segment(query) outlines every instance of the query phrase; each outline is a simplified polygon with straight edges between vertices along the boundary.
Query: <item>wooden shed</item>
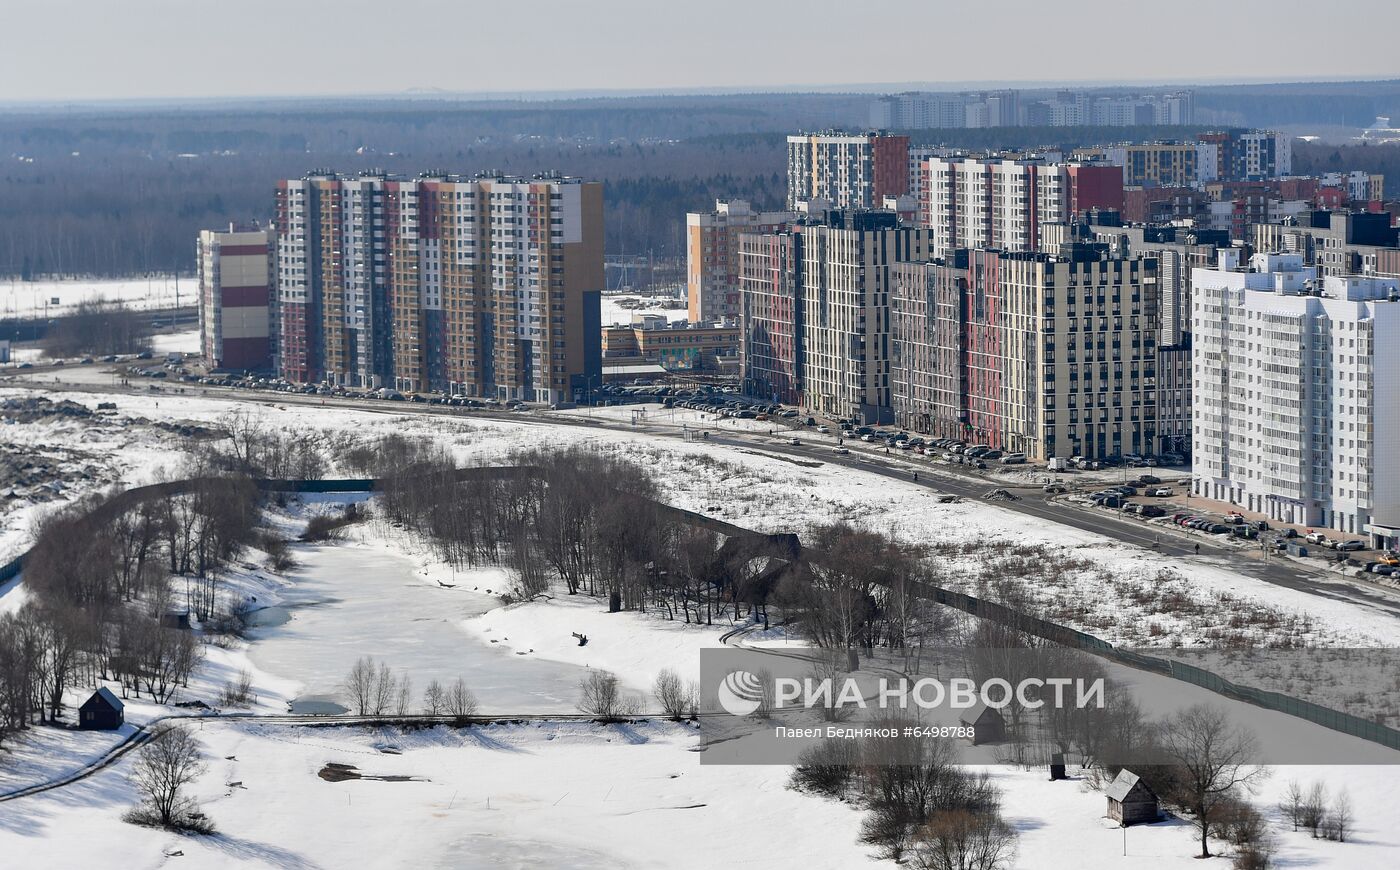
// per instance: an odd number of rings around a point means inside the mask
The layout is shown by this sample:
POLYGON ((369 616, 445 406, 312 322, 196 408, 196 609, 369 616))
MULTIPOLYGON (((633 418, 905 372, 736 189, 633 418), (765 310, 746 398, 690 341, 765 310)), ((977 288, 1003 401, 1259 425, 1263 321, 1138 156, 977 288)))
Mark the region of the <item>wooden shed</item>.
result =
POLYGON ((160 623, 162 627, 183 630, 188 630, 192 627, 189 610, 172 610, 161 614, 160 623))
POLYGON ((120 727, 124 722, 124 705, 107 687, 99 687, 86 702, 81 705, 79 712, 79 728, 86 730, 112 730, 120 727))
POLYGON ((1155 822, 1160 816, 1158 797, 1138 776, 1127 769, 1122 769, 1106 791, 1108 817, 1118 822, 1124 827, 1141 822, 1155 822))
POLYGON ((997 743, 1005 740, 1005 722, 999 711, 981 702, 962 712, 959 721, 964 726, 970 726, 975 730, 971 741, 974 746, 989 743, 997 743))

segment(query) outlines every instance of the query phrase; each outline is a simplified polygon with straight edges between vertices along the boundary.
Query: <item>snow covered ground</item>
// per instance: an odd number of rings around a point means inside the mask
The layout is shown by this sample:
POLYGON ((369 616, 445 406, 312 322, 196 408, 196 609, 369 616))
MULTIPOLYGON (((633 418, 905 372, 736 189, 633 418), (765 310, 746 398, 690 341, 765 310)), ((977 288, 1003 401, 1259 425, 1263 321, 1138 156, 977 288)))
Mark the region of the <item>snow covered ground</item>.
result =
POLYGON ((0 319, 43 317, 54 317, 72 313, 81 302, 97 300, 120 301, 134 309, 149 310, 195 305, 197 298, 197 281, 189 277, 178 279, 171 276, 153 276, 146 278, 112 280, 102 279, 47 280, 28 282, 12 279, 0 279, 0 319))
MULTIPOLYGON (((848 807, 786 790, 787 767, 702 767, 688 726, 655 724, 602 729, 573 723, 395 732, 208 722, 199 731, 210 766, 196 790, 224 834, 204 840, 135 828, 119 820, 133 800, 123 764, 69 788, 0 806, 0 855, 25 856, 26 865, 91 866, 91 843, 119 851, 124 867, 164 867, 175 850, 199 867, 427 866, 432 867, 854 867, 873 863, 856 840, 861 815, 848 807), (428 782, 324 781, 315 775, 327 761, 354 764, 366 774, 421 776, 428 782)), ((299 567, 284 577, 244 567, 235 582, 273 609, 247 646, 216 647, 185 697, 211 698, 223 681, 245 667, 253 672, 259 709, 281 712, 292 699, 333 695, 350 662, 368 653, 411 675, 419 693, 428 679, 464 677, 485 707, 520 706, 514 712, 572 710, 584 668, 612 669, 634 693, 644 691, 662 666, 692 677, 699 649, 716 646, 727 624, 701 628, 639 614, 607 614, 597 601, 566 597, 503 608, 491 597, 505 578, 492 570, 452 573, 415 544, 373 522, 353 529, 346 544, 295 548, 299 567), (588 647, 576 646, 574 630, 589 635, 588 647)), ((246 403, 246 410, 290 431, 332 430, 368 440, 390 432, 432 436, 451 446, 460 461, 495 461, 527 443, 586 444, 622 452, 655 468, 672 503, 761 529, 788 530, 813 522, 847 518, 915 540, 971 540, 996 535, 1053 545, 1126 574, 1166 568, 1170 561, 1087 532, 1033 525, 991 504, 944 504, 923 488, 814 460, 793 460, 760 453, 765 423, 724 424, 753 434, 753 450, 658 438, 655 427, 714 423, 649 409, 648 430, 542 427, 533 413, 509 420, 461 419, 246 403)), ((1126 836, 1103 820, 1104 797, 1076 783, 1046 783, 1042 772, 995 768, 1008 819, 1021 833, 1019 868, 1195 867, 1190 829, 1178 823, 1132 828, 1126 836)), ((146 482, 176 461, 182 437, 153 423, 214 422, 231 410, 227 401, 168 394, 112 397, 120 416, 148 423, 48 421, 6 427, 4 435, 29 444, 79 443, 110 454, 114 472, 127 483, 146 482)), ((1354 843, 1323 843, 1275 826, 1288 867, 1394 867, 1400 835, 1387 818, 1400 793, 1392 767, 1278 769, 1256 802, 1267 809, 1290 778, 1347 784, 1358 813, 1354 843)), ((1306 613, 1348 641, 1396 644, 1400 628, 1385 614, 1264 584, 1203 561, 1180 567, 1190 585, 1206 594, 1224 589, 1306 613)), ((0 787, 69 770, 113 739, 42 728, 0 787)), ((132 721, 145 721, 162 709, 137 702, 127 709, 132 721)), ((0 587, 0 610, 24 594, 22 583, 0 587)), ((3 540, 22 544, 25 524, 12 521, 3 540)), ((92 405, 99 397, 75 392, 67 397, 92 405)), ((630 420, 631 407, 602 413, 630 420)))
POLYGON ((687 311, 683 303, 677 308, 669 307, 675 300, 661 298, 632 295, 603 295, 601 299, 601 321, 602 325, 631 324, 632 314, 656 314, 664 316, 673 321, 687 319, 687 311))
POLYGON ((198 330, 186 330, 178 332, 156 334, 151 337, 151 349, 158 355, 176 352, 195 354, 200 353, 200 334, 198 330))

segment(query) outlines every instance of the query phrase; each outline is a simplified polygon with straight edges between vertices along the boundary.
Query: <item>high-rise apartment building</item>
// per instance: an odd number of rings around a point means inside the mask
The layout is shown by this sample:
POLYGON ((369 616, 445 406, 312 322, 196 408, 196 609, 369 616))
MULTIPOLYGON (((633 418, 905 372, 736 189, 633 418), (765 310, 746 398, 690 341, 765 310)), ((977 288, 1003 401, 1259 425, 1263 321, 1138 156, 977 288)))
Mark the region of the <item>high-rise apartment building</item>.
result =
POLYGON ((687 268, 688 318, 691 322, 724 320, 739 317, 739 234, 744 233, 764 233, 778 231, 800 216, 794 212, 756 212, 746 200, 716 201, 714 211, 687 214, 687 268))
POLYGON ((1076 149, 1073 153, 1078 160, 1101 159, 1122 168, 1124 186, 1159 187, 1184 187, 1194 185, 1198 180, 1196 162, 1198 154, 1198 142, 1150 142, 1146 143, 1125 143, 1076 149))
POLYGON ((258 371, 272 368, 274 350, 270 297, 273 274, 269 232, 261 228, 230 225, 227 231, 205 230, 199 233, 197 251, 201 352, 208 366, 217 369, 258 371))
POLYGON ((1017 90, 1001 90, 988 92, 905 92, 879 97, 870 104, 870 126, 879 129, 915 129, 1012 126, 1024 124, 1032 126, 1084 126, 1188 125, 1193 122, 1193 95, 1190 91, 1136 95, 1105 95, 1079 91, 1060 91, 1051 99, 1025 103, 1017 90))
POLYGON ((740 235, 740 362, 744 393, 791 405, 803 405, 802 376, 802 249, 803 235, 790 229, 784 232, 740 235))
POLYGON ((894 271, 891 307, 891 385, 895 421, 910 430, 1024 453, 1033 460, 1076 455, 1094 458, 1158 452, 1156 385, 1157 286, 1156 261, 1149 257, 1112 257, 1104 245, 1069 242, 1054 252, 955 251, 950 257, 923 263, 906 263, 894 271))
POLYGON ((411 181, 373 172, 350 177, 319 171, 304 178, 279 182, 277 190, 277 288, 281 328, 280 369, 288 380, 416 391, 431 389, 482 397, 547 402, 566 401, 584 391, 599 367, 599 293, 603 286, 602 185, 548 174, 530 178, 425 174, 411 181))
POLYGON ((1322 276, 1298 254, 1255 254, 1245 267, 1235 258, 1223 258, 1219 269, 1197 270, 1193 276, 1194 495, 1232 503, 1279 521, 1370 535, 1375 546, 1394 546, 1400 533, 1400 438, 1400 279, 1371 276, 1322 276))
POLYGON ((1389 214, 1383 213, 1332 211, 1307 209, 1299 212, 1289 224, 1257 223, 1252 226, 1252 243, 1257 251, 1302 254, 1304 265, 1316 265, 1323 276, 1344 277, 1350 275, 1385 273, 1381 259, 1400 244, 1400 233, 1391 224, 1389 214))
POLYGON ((886 196, 907 195, 909 179, 909 140, 907 136, 886 134, 882 132, 856 133, 827 131, 819 133, 788 135, 788 186, 786 209, 796 211, 800 202, 822 200, 837 208, 878 209, 886 196))
POLYGON ((920 223, 933 231, 934 257, 945 257, 958 248, 995 248, 1008 251, 1037 250, 1041 243, 1041 228, 1047 224, 1064 223, 1093 209, 1122 210, 1123 192, 1121 169, 1104 163, 1052 163, 1045 160, 934 156, 928 159, 926 207, 921 209, 920 223))
POLYGON ((928 259, 929 232, 899 224, 896 216, 888 211, 834 210, 782 233, 742 237, 744 337, 741 353, 746 388, 754 394, 788 397, 812 412, 834 419, 884 422, 890 417, 889 356, 889 300, 891 273, 900 261, 928 259))
POLYGON ((1199 181, 1258 181, 1290 175, 1292 171, 1290 135, 1274 131, 1248 130, 1244 131, 1219 131, 1199 134, 1197 138, 1197 175, 1199 181))

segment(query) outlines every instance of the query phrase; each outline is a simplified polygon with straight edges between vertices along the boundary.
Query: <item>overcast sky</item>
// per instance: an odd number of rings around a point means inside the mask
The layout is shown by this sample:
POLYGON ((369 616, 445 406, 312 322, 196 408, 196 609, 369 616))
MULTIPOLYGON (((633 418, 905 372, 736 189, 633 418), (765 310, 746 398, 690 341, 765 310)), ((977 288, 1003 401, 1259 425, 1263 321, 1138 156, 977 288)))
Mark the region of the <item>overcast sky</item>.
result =
POLYGON ((1319 78, 1400 76, 1395 40, 1400 27, 1398 0, 1188 0, 1097 2, 1025 2, 1018 0, 402 0, 0 0, 0 101, 21 101, 386 93, 417 89, 475 92, 556 91, 582 89, 740 88, 857 83, 1008 81, 1111 81, 1296 80, 1319 78))

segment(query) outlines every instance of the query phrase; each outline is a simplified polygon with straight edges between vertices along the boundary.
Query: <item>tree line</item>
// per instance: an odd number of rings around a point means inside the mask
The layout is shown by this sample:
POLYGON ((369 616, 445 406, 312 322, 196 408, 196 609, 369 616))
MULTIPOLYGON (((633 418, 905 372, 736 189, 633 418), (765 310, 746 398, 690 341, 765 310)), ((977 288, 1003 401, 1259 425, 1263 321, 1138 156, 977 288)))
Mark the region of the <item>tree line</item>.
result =
POLYGON ((96 496, 76 502, 42 519, 24 564, 25 605, 0 617, 0 739, 33 723, 57 723, 63 718, 67 690, 108 680, 119 683, 123 697, 146 697, 163 704, 187 681, 203 654, 195 635, 181 627, 187 617, 217 628, 229 619, 237 603, 223 600, 220 572, 257 539, 259 492, 248 477, 200 477, 178 494, 138 501, 96 496))

